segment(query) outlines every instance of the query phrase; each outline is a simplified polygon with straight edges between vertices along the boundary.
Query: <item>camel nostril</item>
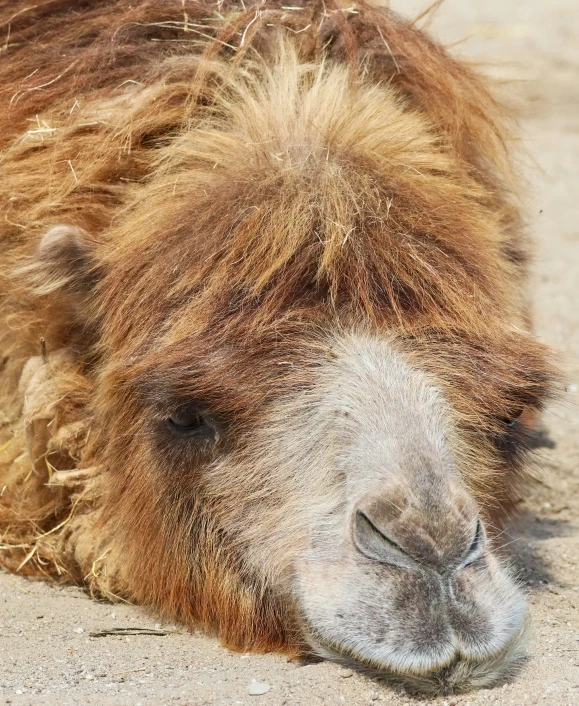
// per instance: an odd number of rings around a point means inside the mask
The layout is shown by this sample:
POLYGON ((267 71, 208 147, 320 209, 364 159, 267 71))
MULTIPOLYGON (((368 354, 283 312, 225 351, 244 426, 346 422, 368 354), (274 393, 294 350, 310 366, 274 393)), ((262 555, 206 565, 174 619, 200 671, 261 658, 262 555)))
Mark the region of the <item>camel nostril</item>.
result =
POLYGON ((374 524, 364 512, 358 509, 355 516, 353 536, 354 534, 354 542, 358 550, 366 557, 382 563, 394 564, 407 567, 414 564, 412 560, 401 546, 387 535, 374 524))
POLYGON ((353 517, 352 535, 355 548, 367 558, 381 563, 408 568, 429 567, 441 573, 455 572, 473 564, 483 556, 486 548, 486 532, 481 519, 476 515, 466 524, 464 517, 460 520, 450 515, 432 518, 430 524, 425 517, 407 517, 403 519, 398 515, 393 518, 383 504, 375 502, 369 507, 357 508, 353 517), (470 535, 469 527, 471 532, 475 523, 474 535, 470 535))
POLYGON ((477 521, 475 532, 473 539, 461 564, 461 568, 462 568, 471 564, 481 557, 484 552, 486 541, 486 531, 479 517, 477 521))

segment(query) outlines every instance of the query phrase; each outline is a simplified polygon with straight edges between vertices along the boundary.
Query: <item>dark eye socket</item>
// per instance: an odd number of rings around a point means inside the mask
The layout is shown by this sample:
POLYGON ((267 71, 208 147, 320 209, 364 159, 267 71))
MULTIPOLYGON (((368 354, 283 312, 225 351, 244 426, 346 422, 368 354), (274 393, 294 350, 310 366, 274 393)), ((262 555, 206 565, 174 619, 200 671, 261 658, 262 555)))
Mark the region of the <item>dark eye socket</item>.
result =
POLYGON ((170 416, 166 418, 166 422, 170 429, 181 434, 185 434, 208 440, 218 441, 219 437, 218 427, 213 417, 202 410, 197 404, 192 403, 188 403, 178 406, 170 416))
POLYGON ((520 409, 505 417, 501 419, 502 422, 507 428, 512 429, 516 427, 519 421, 523 415, 525 410, 524 409, 520 409))
POLYGON ((537 433, 536 426, 536 414, 538 409, 534 406, 529 405, 515 410, 507 415, 498 418, 492 438, 495 447, 510 459, 514 460, 522 456, 531 449, 551 445, 550 440, 537 433))
POLYGON ((198 408, 191 405, 178 408, 168 419, 169 423, 176 428, 182 430, 192 430, 202 427, 205 423, 204 417, 198 408))

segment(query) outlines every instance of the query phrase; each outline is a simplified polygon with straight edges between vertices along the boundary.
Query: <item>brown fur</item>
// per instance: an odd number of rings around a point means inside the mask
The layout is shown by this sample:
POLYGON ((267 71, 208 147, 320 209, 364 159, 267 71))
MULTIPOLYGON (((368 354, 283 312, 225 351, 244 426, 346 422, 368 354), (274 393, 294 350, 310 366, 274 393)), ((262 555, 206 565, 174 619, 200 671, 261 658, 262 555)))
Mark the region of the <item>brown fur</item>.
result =
MULTIPOLYGON (((527 334, 524 290, 527 251, 507 148, 510 138, 506 119, 481 78, 418 30, 389 11, 358 1, 350 11, 332 2, 293 2, 291 11, 280 2, 210 3, 161 0, 51 1, 35 4, 0 1, 0 29, 5 32, 0 82, 3 217, 0 221, 3 371, 1 381, 5 412, 0 450, 0 563, 13 570, 86 582, 94 593, 142 602, 189 624, 200 623, 236 648, 297 650, 301 642, 292 609, 243 563, 243 550, 224 529, 228 510, 224 498, 206 497, 201 470, 209 459, 197 458, 198 473, 191 472, 178 452, 156 439, 151 420, 164 417, 175 399, 200 398, 230 424, 231 434, 222 443, 240 457, 272 400, 311 384, 315 358, 324 348, 324 331, 355 328, 394 333, 415 359, 441 383, 457 411, 470 460, 465 479, 491 520, 498 522, 516 506, 525 472, 520 454, 495 447, 502 422, 524 407, 540 410, 552 382, 546 351, 527 334), (82 248, 72 245, 77 271, 58 269, 62 254, 37 256, 39 239, 52 225, 78 227, 82 248)), ((252 473, 229 481, 245 502, 259 502, 260 488, 252 473)))

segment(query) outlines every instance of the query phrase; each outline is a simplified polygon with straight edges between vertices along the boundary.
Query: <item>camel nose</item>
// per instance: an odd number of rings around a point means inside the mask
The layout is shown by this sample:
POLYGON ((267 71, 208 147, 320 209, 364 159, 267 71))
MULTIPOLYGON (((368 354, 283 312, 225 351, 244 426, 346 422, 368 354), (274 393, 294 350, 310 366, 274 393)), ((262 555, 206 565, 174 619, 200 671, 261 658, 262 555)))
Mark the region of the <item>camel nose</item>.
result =
POLYGON ((465 494, 466 498, 452 498, 452 503, 442 503, 447 507, 417 506, 411 502, 404 504, 400 499, 376 498, 365 499, 355 510, 353 526, 354 543, 359 552, 368 558, 384 564, 390 564, 408 568, 429 567, 440 573, 460 569, 474 562, 482 556, 486 541, 485 531, 474 500, 465 494))

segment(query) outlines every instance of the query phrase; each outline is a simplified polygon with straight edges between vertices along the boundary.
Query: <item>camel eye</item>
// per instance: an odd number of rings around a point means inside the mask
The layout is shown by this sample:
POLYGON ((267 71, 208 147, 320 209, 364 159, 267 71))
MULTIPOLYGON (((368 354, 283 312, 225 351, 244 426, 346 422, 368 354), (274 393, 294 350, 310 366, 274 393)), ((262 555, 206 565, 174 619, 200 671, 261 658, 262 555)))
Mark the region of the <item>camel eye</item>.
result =
POLYGON ((525 409, 521 409, 506 417, 502 419, 503 422, 507 428, 512 429, 516 426, 523 415, 525 409))
POLYGON ((218 441, 219 435, 216 423, 212 416, 203 412, 197 404, 185 404, 178 407, 166 420, 169 427, 174 431, 181 434, 185 434, 208 440, 218 441))

